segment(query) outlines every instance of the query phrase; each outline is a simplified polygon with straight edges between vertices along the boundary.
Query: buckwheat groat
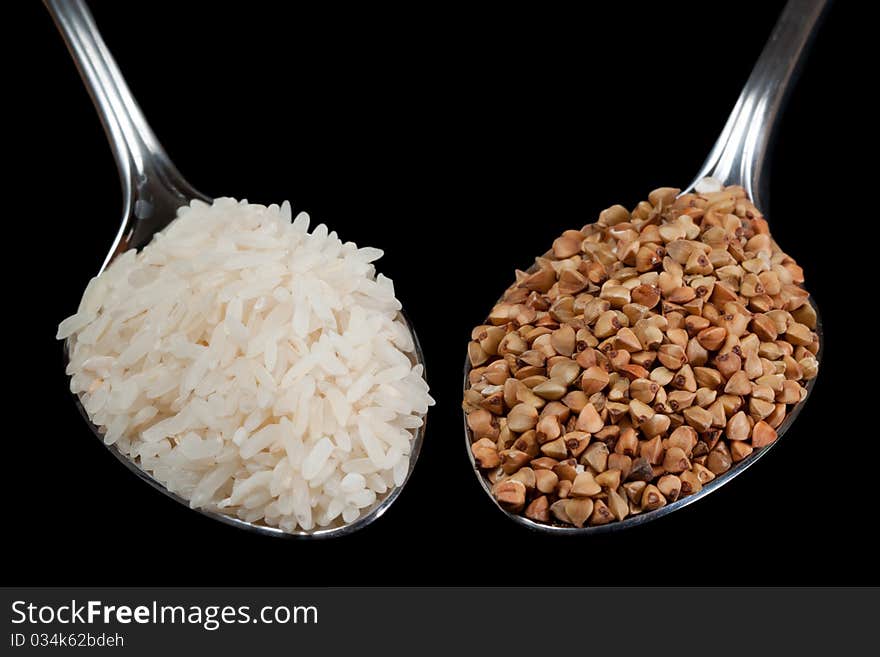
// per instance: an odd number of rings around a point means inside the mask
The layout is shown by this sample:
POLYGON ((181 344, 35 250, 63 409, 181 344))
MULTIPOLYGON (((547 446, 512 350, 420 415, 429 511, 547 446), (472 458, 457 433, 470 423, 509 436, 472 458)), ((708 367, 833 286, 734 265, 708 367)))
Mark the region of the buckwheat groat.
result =
POLYGON ((530 272, 516 272, 516 281, 472 334, 468 352, 471 368, 464 403, 475 462, 492 486, 493 494, 502 507, 538 522, 581 526, 604 524, 651 511, 700 490, 702 486, 772 441, 789 410, 806 396, 805 382, 817 375, 817 317, 803 286, 803 269, 772 240, 765 220, 740 187, 706 186, 680 197, 677 188, 656 189, 631 212, 619 204, 602 211, 597 222, 563 233, 530 272))

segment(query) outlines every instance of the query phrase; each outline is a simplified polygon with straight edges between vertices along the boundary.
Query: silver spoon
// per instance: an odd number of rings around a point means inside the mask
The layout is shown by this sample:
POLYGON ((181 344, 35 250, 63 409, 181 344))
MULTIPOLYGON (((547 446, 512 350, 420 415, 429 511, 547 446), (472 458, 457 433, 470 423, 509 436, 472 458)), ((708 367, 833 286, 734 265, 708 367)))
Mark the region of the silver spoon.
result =
MULTIPOLYGON (((764 209, 767 197, 767 176, 765 168, 768 154, 768 145, 799 65, 822 15, 829 2, 825 0, 789 0, 782 12, 732 111, 722 132, 695 179, 683 193, 691 192, 698 182, 708 176, 728 184, 742 185, 757 207, 764 209)), ((807 396, 791 410, 777 430, 777 439, 738 463, 706 485, 698 492, 655 510, 604 525, 577 527, 542 524, 506 510, 498 504, 491 492, 491 485, 476 465, 471 449, 472 437, 465 417, 464 427, 466 448, 477 478, 485 492, 500 511, 519 524, 537 531, 558 534, 591 534, 608 532, 644 524, 678 510, 719 489, 756 462, 778 443, 800 412, 815 384, 815 378, 806 383, 807 396)), ((823 353, 823 336, 821 320, 815 301, 810 297, 810 302, 817 314, 816 332, 819 338, 820 347, 816 358, 820 360, 823 353)), ((469 389, 470 362, 465 360, 464 390, 469 389)))
MULTIPOLYGON (((99 114, 115 157, 122 185, 123 211, 121 226, 99 272, 103 271, 118 254, 133 248, 141 248, 174 219, 177 209, 195 199, 211 203, 212 199, 194 189, 180 174, 151 130, 102 38, 84 0, 43 0, 63 37, 99 114)), ((424 434, 424 424, 414 432, 407 476, 403 483, 380 497, 371 509, 350 524, 290 533, 274 527, 248 522, 228 515, 201 509, 193 510, 221 522, 267 535, 308 538, 325 538, 349 534, 371 523, 383 514, 397 498, 409 479, 419 455, 424 434)), ((188 508, 189 502, 170 491, 113 446, 108 446, 109 451, 139 478, 188 508)), ((416 363, 425 363, 418 339, 406 317, 400 315, 413 337, 416 363)), ((104 443, 99 429, 92 423, 77 397, 76 404, 97 437, 104 443)))

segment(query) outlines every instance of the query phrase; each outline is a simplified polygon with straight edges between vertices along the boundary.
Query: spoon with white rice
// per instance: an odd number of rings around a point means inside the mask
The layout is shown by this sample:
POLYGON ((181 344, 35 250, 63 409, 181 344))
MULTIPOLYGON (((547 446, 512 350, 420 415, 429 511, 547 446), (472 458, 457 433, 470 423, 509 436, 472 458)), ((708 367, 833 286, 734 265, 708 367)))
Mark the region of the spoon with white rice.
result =
POLYGON ((423 357, 415 335, 402 313, 391 281, 374 270, 382 251, 345 242, 322 224, 310 231, 306 213, 293 217, 289 204, 263 206, 227 198, 209 200, 181 177, 147 124, 82 0, 46 0, 46 5, 65 40, 104 124, 121 176, 124 204, 122 225, 98 275, 89 282, 76 313, 60 323, 57 338, 65 339, 71 390, 91 427, 113 454, 143 480, 187 506, 214 519, 265 534, 310 537, 345 535, 376 520, 394 502, 412 471, 420 450, 428 407, 433 404, 424 378, 423 357))

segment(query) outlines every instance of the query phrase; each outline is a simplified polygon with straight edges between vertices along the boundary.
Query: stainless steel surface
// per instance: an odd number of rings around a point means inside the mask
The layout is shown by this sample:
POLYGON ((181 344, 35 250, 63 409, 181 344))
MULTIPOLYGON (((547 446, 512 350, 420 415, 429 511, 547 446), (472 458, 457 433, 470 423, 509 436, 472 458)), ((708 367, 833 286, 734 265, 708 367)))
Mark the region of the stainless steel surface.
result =
MULTIPOLYGON (((211 203, 210 198, 199 192, 182 177, 153 133, 127 86, 123 77, 99 33, 84 0, 43 0, 63 37, 100 116, 118 167, 123 194, 123 209, 121 226, 99 271, 103 271, 115 256, 131 248, 141 248, 175 217, 177 209, 196 198, 211 203)), ((303 538, 326 538, 350 534, 379 518, 397 498, 409 479, 420 453, 425 428, 424 424, 415 431, 406 480, 380 497, 369 511, 350 524, 289 533, 280 529, 246 521, 220 513, 198 509, 192 510, 222 522, 267 535, 303 538)), ((171 492, 114 447, 108 446, 114 456, 142 480, 189 508, 188 501, 171 492)), ((424 358, 418 339, 407 318, 401 312, 401 318, 411 331, 415 346, 415 361, 424 364, 424 358)), ((99 428, 92 424, 77 397, 77 406, 97 437, 104 443, 99 428)))
POLYGON ((729 184, 741 184, 759 209, 766 210, 768 177, 765 171, 769 143, 800 64, 822 15, 830 0, 790 0, 785 6, 726 123, 722 132, 693 182, 684 192, 690 191, 702 177, 711 176, 729 184))
MULTIPOLYGON (((829 0, 789 0, 780 16, 766 45, 754 67, 719 138, 693 182, 683 193, 691 191, 698 181, 710 175, 727 184, 741 184, 760 209, 765 209, 768 196, 766 167, 769 142, 800 63, 829 0)), ((542 524, 503 509, 491 494, 491 486, 476 464, 471 451, 472 437, 464 413, 464 431, 466 447, 474 472, 484 491, 499 510, 516 523, 539 532, 574 535, 607 533, 644 524, 680 509, 706 496, 729 482, 765 455, 778 444, 807 402, 816 382, 815 378, 806 383, 807 396, 793 408, 778 429, 777 441, 758 450, 706 485, 698 493, 680 499, 659 509, 605 525, 582 527, 542 524)), ((817 331, 820 347, 816 358, 821 362, 824 342, 821 318, 815 300, 809 299, 817 314, 817 331)), ((467 390, 470 365, 466 357, 463 387, 467 390)))
POLYGON ((165 227, 174 217, 177 209, 195 198, 211 202, 209 198, 194 189, 178 172, 147 123, 96 26, 84 0, 45 0, 45 4, 63 37, 100 116, 118 167, 122 188, 123 210, 120 228, 100 271, 118 254, 130 248, 139 248, 147 244, 155 233, 165 227))

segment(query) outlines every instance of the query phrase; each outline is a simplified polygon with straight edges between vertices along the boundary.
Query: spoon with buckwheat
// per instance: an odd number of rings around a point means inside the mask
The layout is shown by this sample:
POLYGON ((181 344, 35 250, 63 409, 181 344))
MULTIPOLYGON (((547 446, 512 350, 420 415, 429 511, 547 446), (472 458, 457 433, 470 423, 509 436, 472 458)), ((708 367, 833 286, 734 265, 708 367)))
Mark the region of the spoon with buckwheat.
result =
POLYGON ((802 268, 774 242, 761 211, 766 200, 768 143, 810 39, 828 2, 824 0, 791 0, 784 9, 721 134, 694 181, 687 189, 657 188, 632 211, 618 204, 603 211, 595 223, 564 232, 528 271, 522 271, 471 336, 465 370, 463 406, 467 449, 480 484, 496 506, 514 521, 533 530, 561 534, 595 533, 635 526, 674 512, 720 488, 764 456, 791 426, 810 393, 818 370, 823 335, 817 306, 805 289, 802 268))

